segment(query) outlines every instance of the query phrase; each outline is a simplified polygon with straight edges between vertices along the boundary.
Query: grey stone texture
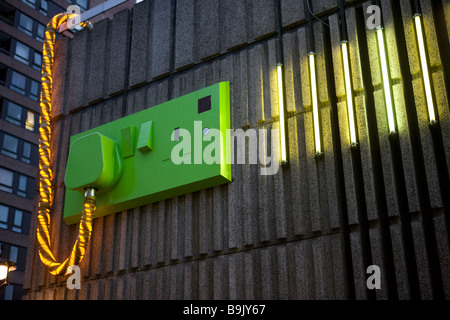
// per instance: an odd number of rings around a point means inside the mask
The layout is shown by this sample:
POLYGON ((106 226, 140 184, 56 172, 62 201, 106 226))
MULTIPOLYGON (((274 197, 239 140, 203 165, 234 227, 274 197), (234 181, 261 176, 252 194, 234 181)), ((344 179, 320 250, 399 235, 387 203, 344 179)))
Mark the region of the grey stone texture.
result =
MULTIPOLYGON (((330 24, 330 29, 315 19, 313 23, 323 156, 315 156, 313 115, 307 44, 309 34, 304 1, 281 0, 285 106, 289 166, 281 168, 274 176, 260 176, 260 165, 233 165, 231 183, 147 205, 95 219, 88 251, 80 266, 83 277, 81 290, 68 290, 65 285, 66 277, 50 276, 43 267, 36 249, 28 251, 25 283, 26 299, 344 299, 393 298, 387 279, 395 279, 398 299, 412 299, 413 287, 418 287, 420 298, 433 299, 438 291, 430 273, 440 270, 439 283, 446 298, 450 299, 448 201, 444 182, 450 173, 450 112, 442 64, 447 62, 440 54, 433 17, 433 1, 421 0, 431 73, 444 154, 436 153, 436 142, 429 128, 422 77, 409 0, 400 1, 401 12, 394 12, 391 1, 381 0, 399 142, 394 144, 388 134, 387 119, 376 33, 360 25, 370 1, 349 1, 346 14, 354 105, 359 142, 357 150, 351 150, 346 94, 341 49, 340 16, 336 1, 311 1, 314 13, 330 24), (382 272, 382 288, 373 293, 366 288, 366 269, 371 264, 380 265, 382 272), (405 102, 406 91, 400 67, 400 56, 407 56, 412 79, 413 106, 405 102), (407 53, 399 53, 399 30, 394 31, 394 20, 403 25, 407 53), (409 279, 406 269, 417 267, 417 278, 409 279), (408 108, 416 108, 417 122, 410 121, 408 108), (414 157, 415 142, 419 142, 420 157, 414 157), (391 275, 385 268, 387 261, 393 266, 391 275), (435 239, 437 247, 433 247, 429 239, 435 239)), ((54 96, 53 158, 55 194, 51 228, 53 250, 60 260, 67 256, 77 235, 76 226, 67 226, 62 219, 64 200, 64 176, 70 136, 222 81, 231 81, 231 128, 267 129, 268 149, 271 145, 271 129, 279 129, 276 21, 277 0, 177 0, 175 9, 170 1, 144 0, 132 9, 119 12, 112 19, 98 22, 92 31, 81 31, 72 39, 63 38, 56 43, 54 96)), ((36 248, 36 222, 33 218, 29 248, 36 248)))

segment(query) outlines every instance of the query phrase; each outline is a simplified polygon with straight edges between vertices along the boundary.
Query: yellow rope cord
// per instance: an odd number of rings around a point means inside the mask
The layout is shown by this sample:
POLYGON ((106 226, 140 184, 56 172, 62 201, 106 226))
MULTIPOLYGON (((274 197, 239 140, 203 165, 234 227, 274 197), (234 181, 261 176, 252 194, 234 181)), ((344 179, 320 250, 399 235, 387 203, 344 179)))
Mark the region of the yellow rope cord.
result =
MULTIPOLYGON (((51 112, 51 104, 53 61, 55 37, 55 33, 59 26, 65 22, 71 16, 67 13, 62 13, 53 17, 47 26, 45 33, 45 40, 43 46, 42 79, 41 100, 40 104, 41 108, 40 121, 39 161, 40 183, 39 189, 40 195, 39 199, 37 237, 39 248, 39 254, 42 261, 52 275, 64 275, 70 272, 69 267, 78 264, 84 256, 91 233, 92 229, 92 218, 95 211, 95 195, 88 193, 85 196, 83 212, 79 227, 79 235, 68 258, 62 263, 57 262, 52 252, 50 241, 50 234, 49 230, 50 222, 50 210, 52 206, 53 199, 53 195, 51 183, 52 179, 51 158, 51 124, 50 120, 51 112)), ((88 23, 81 23, 82 27, 88 26, 88 23)))

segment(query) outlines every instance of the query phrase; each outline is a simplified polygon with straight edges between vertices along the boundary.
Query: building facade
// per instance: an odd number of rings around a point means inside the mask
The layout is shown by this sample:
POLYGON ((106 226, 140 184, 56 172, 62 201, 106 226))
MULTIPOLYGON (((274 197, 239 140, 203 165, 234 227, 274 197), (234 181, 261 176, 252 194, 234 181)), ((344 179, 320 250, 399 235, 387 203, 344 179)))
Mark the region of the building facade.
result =
POLYGON ((42 56, 42 46, 44 39, 45 27, 51 17, 66 10, 69 5, 76 4, 84 11, 103 2, 105 0, 0 0, 0 7, 0 166, 0 243, 5 244, 5 255, 18 265, 17 270, 11 274, 10 285, 0 290, 0 299, 19 299, 25 292, 22 288, 30 229, 30 223, 33 218, 33 198, 37 195, 36 188, 36 180, 38 168, 39 120, 40 108, 39 104, 42 56))
POLYGON ((65 225, 62 215, 65 193, 64 177, 70 136, 223 81, 231 81, 231 129, 278 129, 285 120, 288 165, 281 167, 275 175, 261 176, 259 164, 232 164, 232 182, 108 215, 95 219, 87 253, 80 265, 81 289, 67 289, 67 276, 51 276, 39 260, 35 222, 32 218, 24 286, 26 299, 432 299, 450 298, 449 232, 450 200, 450 148, 449 67, 450 4, 447 0, 395 1, 345 1, 343 12, 337 0, 310 1, 274 0, 233 1, 145 0, 131 8, 116 13, 112 20, 103 20, 95 24, 93 30, 81 30, 71 39, 63 37, 56 43, 53 94, 53 159, 55 195, 51 227, 54 254, 62 261, 68 256, 77 235, 77 225, 65 225), (277 66, 281 61, 284 71, 282 91, 285 116, 281 118, 277 66), (420 44, 414 16, 420 10, 425 41, 424 52, 420 44), (379 267, 380 285, 378 289, 366 284, 374 265, 379 267), (378 17, 372 5, 379 5, 383 30, 372 29, 369 23, 378 17), (349 101, 353 101, 357 144, 352 146, 352 133, 349 101), (349 73, 342 54, 342 40, 347 40, 350 67, 349 73), (437 124, 430 120, 427 97, 433 98, 437 124), (425 67, 421 62, 423 51, 428 62, 431 92, 427 89, 425 67), (310 64, 313 50, 316 64, 310 64), (385 50, 380 49, 383 34, 385 50), (321 154, 316 151, 320 140, 321 154), (316 82, 311 71, 316 70, 316 82))

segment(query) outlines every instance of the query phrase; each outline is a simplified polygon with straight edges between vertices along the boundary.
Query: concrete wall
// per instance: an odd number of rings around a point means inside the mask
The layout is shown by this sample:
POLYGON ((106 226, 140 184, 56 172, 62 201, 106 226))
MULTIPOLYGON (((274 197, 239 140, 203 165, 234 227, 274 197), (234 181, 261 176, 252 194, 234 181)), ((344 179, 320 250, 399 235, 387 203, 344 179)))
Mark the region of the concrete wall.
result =
MULTIPOLYGON (((359 140, 359 149, 350 150, 339 28, 338 1, 313 1, 313 11, 325 20, 329 27, 315 20, 314 27, 324 157, 315 159, 307 48, 308 31, 304 1, 281 0, 289 157, 290 165, 273 176, 261 176, 257 165, 234 165, 231 183, 96 219, 88 252, 80 266, 83 277, 81 290, 68 290, 65 285, 66 277, 51 276, 42 265, 36 250, 29 250, 25 284, 28 299, 367 299, 450 297, 449 214, 450 123, 448 63, 442 56, 449 53, 450 5, 448 1, 420 1, 424 15, 424 25, 440 126, 431 131, 429 127, 410 2, 381 0, 398 128, 398 139, 389 137, 386 118, 375 31, 366 30, 364 13, 370 1, 349 1, 346 11, 359 140), (375 263, 381 267, 382 289, 374 291, 366 288, 366 267, 375 263)), ((169 1, 148 0, 95 25, 92 31, 84 30, 71 39, 63 38, 56 44, 54 100, 54 141, 55 199, 51 230, 54 249, 61 260, 67 256, 76 235, 76 226, 67 227, 61 219, 64 197, 64 175, 69 139, 72 135, 221 81, 231 81, 231 124, 233 128, 279 128, 276 65, 276 0, 176 1, 176 7, 169 1)), ((37 247, 32 235, 30 248, 37 247)))

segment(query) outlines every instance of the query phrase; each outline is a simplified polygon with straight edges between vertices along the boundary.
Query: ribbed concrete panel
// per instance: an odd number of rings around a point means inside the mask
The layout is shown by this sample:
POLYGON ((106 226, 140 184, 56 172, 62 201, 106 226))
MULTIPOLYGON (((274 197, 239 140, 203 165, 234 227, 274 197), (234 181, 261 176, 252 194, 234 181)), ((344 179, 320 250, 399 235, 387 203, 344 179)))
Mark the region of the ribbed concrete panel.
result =
POLYGON ((221 50, 222 52, 236 48, 245 45, 248 41, 248 37, 247 18, 250 14, 248 9, 250 3, 238 0, 230 0, 226 2, 221 1, 221 34, 220 32, 222 46, 221 50))
POLYGON ((91 33, 92 40, 90 41, 89 54, 90 58, 89 60, 87 86, 87 102, 92 103, 104 98, 105 78, 106 65, 110 62, 104 58, 107 56, 107 48, 108 20, 104 19, 97 23, 91 33))
POLYGON ((300 57, 298 49, 299 44, 299 40, 295 32, 284 33, 283 40, 284 68, 285 84, 286 108, 288 112, 301 112, 303 107, 302 102, 302 84, 299 71, 300 69, 300 57))
POLYGON ((297 23, 304 20, 305 18, 304 2, 302 1, 290 0, 282 0, 281 3, 282 22, 283 26, 288 26, 297 23))
POLYGON ((153 20, 153 1, 144 1, 135 5, 133 16, 133 24, 131 48, 130 54, 129 86, 132 87, 150 80, 149 77, 149 70, 148 66, 152 61, 150 60, 153 46, 152 39, 153 41, 153 33, 151 27, 153 20))
POLYGON ((68 112, 81 107, 86 103, 85 98, 86 76, 87 60, 87 52, 89 31, 85 29, 79 32, 79 36, 75 37, 70 43, 69 52, 69 66, 67 67, 68 75, 67 86, 72 89, 66 91, 67 99, 67 106, 66 108, 68 112))
POLYGON ((252 8, 251 15, 247 17, 250 18, 251 24, 250 29, 252 38, 256 40, 256 39, 264 37, 274 33, 276 29, 275 24, 275 1, 271 0, 252 0, 251 3, 252 8))
MULTIPOLYGON (((53 77, 58 78, 63 77, 66 72, 67 68, 68 60, 68 38, 63 38, 55 44, 55 55, 62 58, 54 60, 53 73, 53 77)), ((66 81, 59 81, 53 83, 52 88, 52 116, 55 117, 62 115, 65 111, 65 85, 66 81)))
POLYGON ((195 21, 194 17, 195 11, 195 3, 189 0, 181 0, 177 1, 176 22, 175 29, 176 27, 175 46, 175 69, 182 69, 195 63, 195 48, 194 43, 195 21))
POLYGON ((219 2, 218 0, 201 0, 199 1, 195 1, 195 15, 194 22, 195 28, 193 45, 195 49, 196 58, 202 60, 210 58, 216 55, 220 52, 220 47, 219 2))
POLYGON ((115 15, 113 20, 100 23, 96 29, 77 33, 72 40, 64 39, 57 44, 56 76, 63 78, 54 89, 55 109, 60 117, 54 124, 55 197, 51 228, 51 237, 56 256, 62 260, 68 255, 77 235, 76 226, 66 226, 61 214, 64 204, 64 176, 70 136, 184 95, 221 81, 231 81, 231 129, 243 129, 258 139, 257 164, 249 164, 250 150, 245 147, 246 163, 232 165, 233 182, 112 214, 95 220, 88 251, 80 265, 82 276, 82 290, 67 290, 65 277, 50 276, 39 261, 33 221, 25 281, 26 299, 387 299, 434 298, 442 294, 448 298, 450 293, 448 227, 448 179, 450 164, 450 112, 444 75, 446 60, 442 58, 433 14, 437 7, 432 1, 421 1, 428 52, 439 126, 435 132, 430 130, 414 27, 408 0, 397 4, 382 0, 386 40, 398 131, 398 136, 389 136, 376 32, 365 27, 365 12, 371 1, 354 1, 345 9, 358 145, 351 150, 348 114, 341 48, 340 16, 336 1, 314 1, 312 9, 330 28, 315 19, 313 23, 323 156, 316 156, 307 42, 310 34, 305 15, 304 1, 281 0, 286 122, 289 165, 281 168, 273 175, 262 175, 264 162, 277 155, 279 141, 271 138, 279 129, 276 21, 277 1, 176 1, 176 7, 169 1, 147 0, 115 15), (381 290, 371 291, 366 287, 367 267, 372 263, 381 267, 381 290), (67 58, 67 67, 58 60, 67 58))
POLYGON ((114 15, 114 19, 110 21, 109 32, 110 36, 108 36, 108 56, 109 66, 107 69, 107 95, 114 95, 121 92, 125 89, 126 67, 128 63, 127 59, 129 42, 130 40, 128 35, 130 26, 129 21, 129 16, 130 14, 128 10, 124 10, 114 15))
POLYGON ((158 78, 170 72, 170 54, 171 24, 171 1, 154 1, 153 10, 152 14, 154 18, 149 23, 149 33, 153 33, 152 44, 152 51, 148 53, 151 54, 150 75, 151 78, 158 78))

